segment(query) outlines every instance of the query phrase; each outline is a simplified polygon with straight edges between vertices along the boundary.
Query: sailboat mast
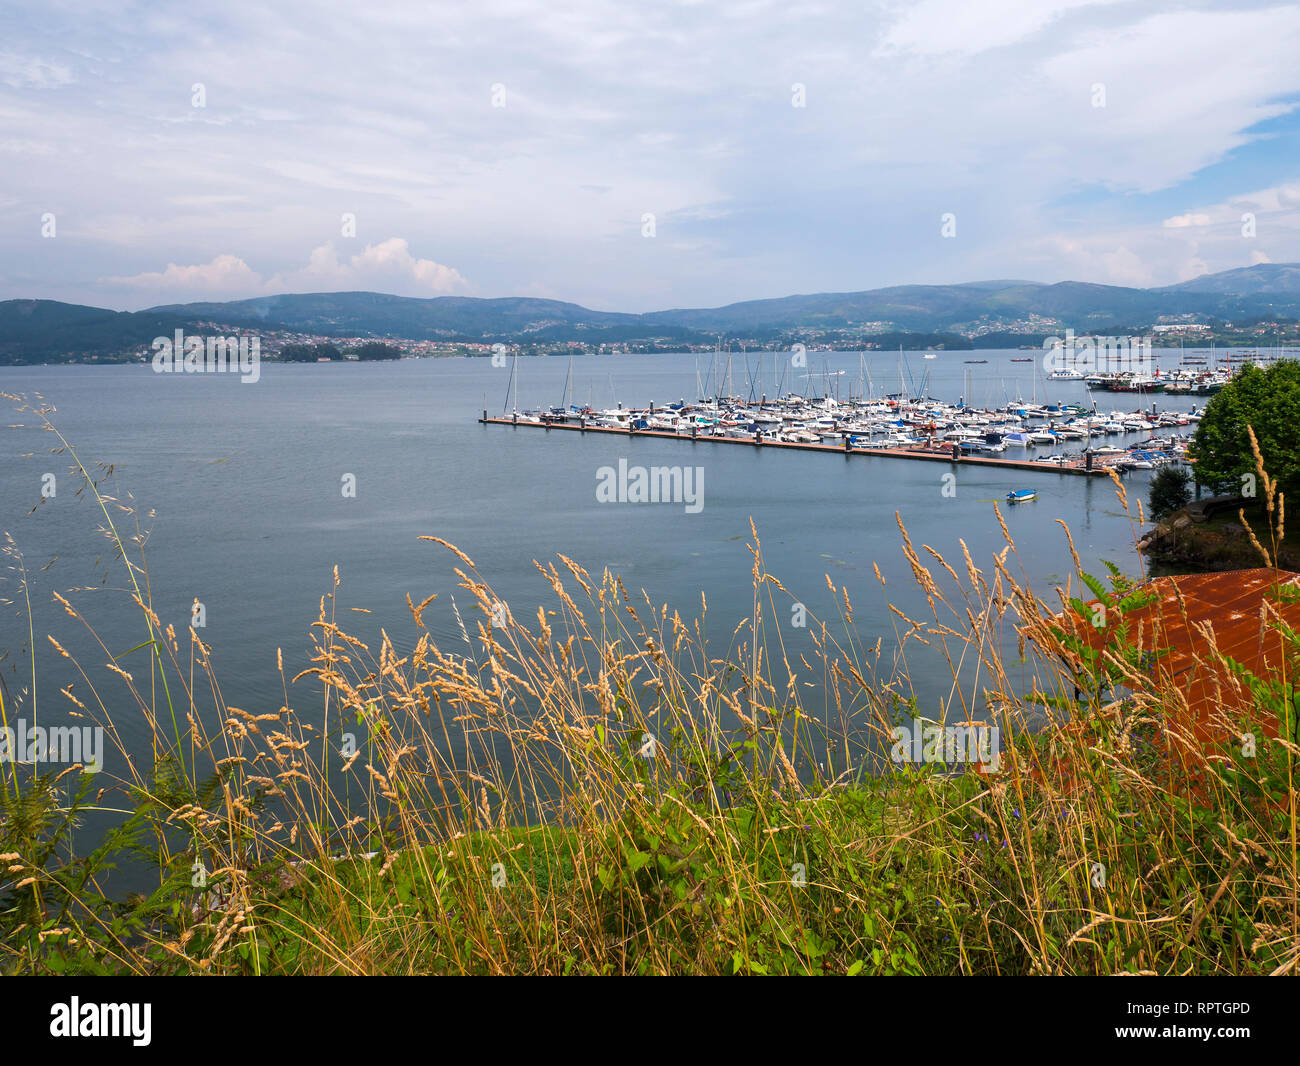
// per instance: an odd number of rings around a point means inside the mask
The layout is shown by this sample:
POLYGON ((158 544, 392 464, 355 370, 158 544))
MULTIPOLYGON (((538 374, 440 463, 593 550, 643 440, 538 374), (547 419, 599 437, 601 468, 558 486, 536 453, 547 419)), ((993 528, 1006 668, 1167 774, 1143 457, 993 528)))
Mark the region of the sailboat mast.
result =
POLYGON ((572 379, 573 359, 572 354, 570 357, 566 379, 566 383, 563 391, 560 406, 562 410, 567 412, 567 407, 570 395, 572 379))
POLYGON ((514 385, 517 368, 517 362, 518 356, 516 352, 515 360, 512 366, 510 377, 507 384, 507 391, 503 403, 503 413, 509 412, 510 407, 511 391, 514 385))

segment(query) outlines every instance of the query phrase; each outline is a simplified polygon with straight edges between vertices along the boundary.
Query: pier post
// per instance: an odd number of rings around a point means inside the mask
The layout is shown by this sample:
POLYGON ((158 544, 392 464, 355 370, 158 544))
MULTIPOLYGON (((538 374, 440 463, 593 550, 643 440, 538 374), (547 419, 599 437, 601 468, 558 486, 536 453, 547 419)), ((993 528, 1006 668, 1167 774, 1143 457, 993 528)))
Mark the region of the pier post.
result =
POLYGON ((847 454, 851 451, 850 436, 845 432, 842 436, 844 452, 847 454))
POLYGON ((757 446, 761 446, 761 433, 759 430, 755 430, 754 435, 754 444, 757 446))
POLYGON ((955 441, 952 445, 952 454, 951 461, 956 464, 960 459, 960 442, 955 441))
POLYGON ((691 437, 692 441, 696 441, 698 438, 698 425, 694 423, 691 427, 691 437))
POLYGON ((488 413, 486 409, 483 410, 483 415, 482 419, 485 423, 486 422, 488 415, 488 413))
POLYGON ((1089 449, 1085 450, 1085 470, 1089 472, 1093 471, 1094 459, 1094 454, 1090 447, 1089 449))
POLYGON ((512 416, 512 425, 517 427, 518 423, 518 413, 513 411, 512 416))
POLYGON ((585 434, 586 423, 586 419, 585 415, 580 417, 580 432, 585 434))

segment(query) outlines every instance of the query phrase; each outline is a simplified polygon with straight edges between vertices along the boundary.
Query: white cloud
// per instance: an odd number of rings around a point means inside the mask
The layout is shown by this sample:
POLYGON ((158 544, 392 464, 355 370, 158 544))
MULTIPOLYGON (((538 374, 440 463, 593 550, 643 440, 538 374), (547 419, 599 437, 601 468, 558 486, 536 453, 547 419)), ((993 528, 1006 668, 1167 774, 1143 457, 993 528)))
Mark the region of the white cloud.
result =
POLYGON ((1300 183, 1288 182, 1231 196, 1217 203, 1202 204, 1185 213, 1164 219, 1159 225, 1123 224, 1089 227, 1085 234, 1049 233, 1027 243, 1029 263, 1054 263, 1062 276, 1126 285, 1159 285, 1262 262, 1295 262, 1300 241, 1300 183), (1255 215, 1255 237, 1244 236, 1241 216, 1249 211, 1255 215))
POLYGON ((349 258, 341 260, 331 242, 313 249, 306 266, 265 280, 241 258, 232 254, 220 254, 207 263, 192 265, 169 264, 164 271, 101 279, 102 283, 150 293, 185 297, 194 300, 214 300, 306 291, 374 290, 412 296, 434 296, 464 290, 468 284, 458 270, 411 254, 407 239, 394 237, 364 249, 349 258))
POLYGON ((1125 246, 1111 251, 1101 253, 1100 259, 1107 281, 1113 284, 1143 287, 1152 284, 1152 271, 1150 266, 1143 258, 1125 246))
POLYGON ((1169 229, 1214 228, 1210 233, 1198 233, 1197 238, 1203 241, 1225 241, 1235 244, 1242 239, 1241 228, 1244 214, 1255 215, 1257 233, 1262 237, 1272 233, 1293 233, 1300 228, 1300 182, 1291 182, 1237 194, 1214 204, 1203 205, 1185 214, 1165 219, 1162 226, 1169 229))
POLYGON ((1239 11, 1178 10, 1151 14, 1117 32, 1094 32, 1077 46, 1042 59, 1042 101, 1026 109, 1038 133, 1065 137, 1076 144, 1078 183, 1145 192, 1170 188, 1253 141, 1247 129, 1293 110, 1280 100, 1296 91, 1298 79, 1293 55, 1300 44, 1300 19, 1294 9, 1281 7, 1239 11), (1056 134, 1048 133, 1053 114, 1063 114, 1066 102, 1086 102, 1091 85, 1106 87, 1106 106, 1074 108, 1075 123, 1056 134), (1214 70, 1214 77, 1189 77, 1187 72, 1214 70), (1060 102, 1055 108, 1041 106, 1053 98, 1060 102), (1238 61, 1224 62, 1226 56, 1241 57, 1238 61))
POLYGON ((1162 225, 1167 228, 1201 227, 1210 225, 1212 221, 1211 216, 1205 213, 1189 213, 1168 218, 1163 221, 1162 225))
POLYGON ((248 295, 261 285, 261 277, 242 259, 232 254, 221 254, 204 264, 186 265, 169 264, 164 271, 101 279, 106 283, 159 292, 184 293, 206 299, 214 299, 248 295))
POLYGON ((1275 213, 1294 212, 1300 208, 1300 180, 1246 193, 1233 198, 1226 204, 1226 209, 1231 211, 1250 210, 1259 213, 1275 213))
POLYGON ((1260 251, 1278 261, 1298 258, 1300 191, 1281 151, 1259 151, 1266 137, 1294 137, 1286 126, 1258 127, 1300 100, 1300 7, 1263 0, 1152 0, 1144 4, 1071 0, 935 0, 789 4, 775 0, 647 5, 581 0, 560 9, 514 0, 482 0, 474 5, 349 7, 290 0, 271 6, 243 0, 124 19, 116 0, 50 8, 43 0, 7 0, 18 13, 0 48, 0 158, 6 161, 0 229, 23 235, 44 210, 58 211, 60 241, 9 245, 0 264, 0 298, 54 294, 83 302, 203 282, 177 263, 211 271, 217 249, 258 268, 210 275, 227 286, 382 289, 416 296, 467 290, 490 297, 544 289, 590 306, 632 311, 799 293, 993 277, 1172 283, 1194 258, 1222 270, 1260 251), (1269 188, 1231 200, 1219 191, 1239 173, 1265 176, 1234 184, 1269 188), (143 284, 94 281, 170 262, 143 284), (938 244, 938 215, 959 214, 959 238, 938 244), (340 240, 339 216, 356 214, 359 239, 340 240), (1258 239, 1241 239, 1241 214, 1258 215, 1258 239), (190 86, 205 81, 208 107, 192 108, 190 86), (807 108, 791 107, 791 83, 807 85, 807 108), (639 236, 645 212, 657 217, 657 239, 639 236), (506 84, 506 107, 491 107, 491 84, 506 84), (1106 107, 1092 107, 1094 83, 1106 85, 1106 107), (1203 193, 1202 175, 1212 163, 1215 193, 1203 193))
POLYGON ((54 150, 49 144, 31 140, 5 139, 0 141, 0 153, 18 155, 51 155, 54 150))
POLYGON ((345 261, 340 259, 332 242, 318 247, 311 253, 308 265, 300 270, 274 277, 267 287, 278 291, 302 291, 303 285, 315 291, 336 291, 340 289, 376 289, 403 295, 435 296, 467 289, 467 282, 458 270, 425 258, 418 258, 411 254, 406 238, 393 237, 365 249, 345 261))
POLYGON ((71 70, 65 65, 49 61, 37 56, 24 56, 9 52, 0 53, 0 82, 17 89, 50 89, 69 84, 74 80, 71 70))
POLYGON ((877 51, 877 56, 896 51, 932 56, 950 53, 974 54, 1023 41, 1072 10, 1118 2, 1114 0, 942 0, 912 0, 898 6, 896 19, 877 51))

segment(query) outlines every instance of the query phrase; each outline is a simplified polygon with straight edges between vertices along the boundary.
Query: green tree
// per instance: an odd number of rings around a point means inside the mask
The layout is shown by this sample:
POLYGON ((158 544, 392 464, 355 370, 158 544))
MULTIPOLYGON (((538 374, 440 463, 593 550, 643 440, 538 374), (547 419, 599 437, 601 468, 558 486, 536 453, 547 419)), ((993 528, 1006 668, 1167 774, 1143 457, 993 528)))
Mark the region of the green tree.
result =
POLYGON ((316 352, 312 346, 303 344, 286 345, 281 351, 279 357, 282 362, 314 362, 316 358, 316 352))
POLYGON ((372 341, 361 345, 356 350, 357 357, 363 361, 397 359, 401 357, 401 350, 395 346, 376 341, 372 341))
POLYGON ((287 345, 280 351, 280 360, 284 362, 315 362, 322 358, 327 358, 331 360, 339 360, 343 358, 341 351, 334 345, 330 343, 321 343, 316 345, 300 344, 287 345))
POLYGON ((1253 427, 1267 472, 1277 480, 1283 492, 1294 498, 1294 490, 1300 487, 1300 361, 1282 360, 1265 369, 1248 364, 1209 402, 1187 452, 1195 464, 1195 480, 1217 492, 1242 492, 1244 474, 1254 474, 1256 465, 1245 428, 1253 427))
POLYGON ((1167 464, 1157 472, 1150 485, 1149 500, 1149 511, 1153 519, 1160 519, 1186 506, 1191 501, 1191 493, 1189 488, 1190 474, 1182 468, 1167 464))

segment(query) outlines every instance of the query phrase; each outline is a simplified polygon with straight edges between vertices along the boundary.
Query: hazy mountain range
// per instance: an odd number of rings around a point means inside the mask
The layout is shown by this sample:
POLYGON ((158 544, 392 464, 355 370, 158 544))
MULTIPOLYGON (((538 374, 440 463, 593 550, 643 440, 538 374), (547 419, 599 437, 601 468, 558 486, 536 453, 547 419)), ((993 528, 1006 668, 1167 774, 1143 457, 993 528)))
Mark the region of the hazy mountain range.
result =
POLYGON ((1164 315, 1192 315, 1205 322, 1268 317, 1300 318, 1300 265, 1267 263, 1203 276, 1175 285, 1148 289, 1069 282, 1049 284, 1010 280, 943 285, 899 286, 852 293, 822 293, 742 302, 710 309, 674 309, 642 314, 596 311, 571 303, 547 299, 444 297, 419 299, 363 291, 269 296, 245 300, 164 305, 139 312, 122 312, 42 300, 0 301, 0 363, 24 363, 109 355, 131 350, 175 329, 215 323, 234 328, 291 331, 321 335, 472 342, 551 341, 619 342, 655 339, 668 342, 701 343, 723 337, 764 341, 796 339, 807 331, 974 335, 989 332, 1028 339, 1071 326, 1077 331, 1103 331, 1109 327, 1143 328, 1164 315))

